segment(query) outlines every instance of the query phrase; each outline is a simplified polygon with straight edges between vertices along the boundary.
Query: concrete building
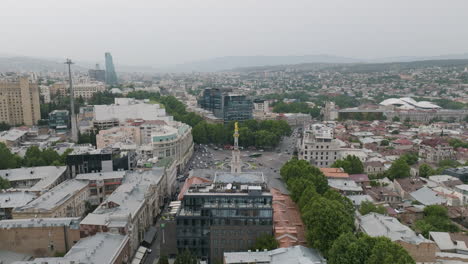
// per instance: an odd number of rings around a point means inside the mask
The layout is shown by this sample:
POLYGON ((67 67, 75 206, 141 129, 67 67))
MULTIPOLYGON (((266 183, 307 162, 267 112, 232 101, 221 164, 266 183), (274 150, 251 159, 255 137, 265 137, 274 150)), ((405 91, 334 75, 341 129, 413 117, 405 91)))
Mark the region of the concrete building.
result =
POLYGON ((155 218, 160 212, 160 207, 163 203, 166 192, 166 187, 165 183, 166 177, 164 168, 154 168, 151 170, 129 172, 121 185, 100 204, 95 211, 87 215, 80 223, 80 228, 83 236, 92 236, 100 232, 107 232, 129 236, 129 244, 131 255, 136 251, 140 243, 143 239, 146 231, 154 224, 155 218))
POLYGON ((247 252, 225 252, 223 256, 223 264, 243 264, 247 263, 252 264, 326 264, 327 262, 323 256, 315 249, 309 248, 302 246, 292 246, 294 247, 280 248, 268 251, 261 251, 251 252, 250 250, 247 252))
POLYGON ((232 89, 207 88, 203 92, 202 98, 199 98, 198 103, 200 107, 206 110, 213 112, 214 116, 221 119, 225 122, 236 121, 241 121, 245 120, 252 119, 253 113, 252 115, 253 105, 252 100, 245 95, 232 92, 232 89))
POLYGON ((91 237, 82 238, 62 257, 37 258, 32 261, 23 261, 13 263, 15 264, 79 264, 84 263, 107 264, 115 264, 130 263, 129 238, 128 236, 124 235, 105 233, 99 233, 91 237))
POLYGON ((265 234, 272 234, 273 222, 272 196, 261 173, 247 172, 238 173, 216 172, 212 183, 208 183, 190 186, 184 193, 180 209, 176 214, 177 230, 177 245, 179 252, 188 249, 199 257, 207 258, 213 261, 222 259, 225 251, 241 251, 246 250, 252 246, 258 236, 265 234))
POLYGON ((144 122, 134 122, 126 126, 116 127, 100 131, 96 138, 98 148, 110 147, 117 148, 123 148, 123 145, 134 145, 133 149, 137 152, 140 160, 160 160, 168 158, 173 159, 176 163, 178 171, 182 171, 185 167, 193 153, 193 140, 191 132, 191 127, 183 123, 175 121, 166 122, 162 121, 148 121, 144 122))
MULTIPOLYGON (((96 93, 105 91, 105 85, 101 82, 76 82, 78 83, 73 83, 73 88, 74 98, 78 98, 82 97, 84 99, 89 99, 96 93)), ((69 95, 69 89, 67 84, 62 82, 58 82, 53 84, 50 89, 52 94, 60 94, 61 96, 65 96, 69 95)))
POLYGON ((418 235, 408 227, 400 223, 396 218, 374 213, 370 213, 363 216, 359 215, 357 218, 359 230, 368 235, 373 237, 384 236, 397 243, 407 250, 413 259, 418 263, 435 263, 435 254, 438 250, 437 246, 433 241, 426 239, 421 235, 418 235))
POLYGON ((70 174, 73 178, 76 174, 84 173, 105 172, 123 170, 129 170, 136 167, 136 153, 129 151, 121 151, 117 149, 108 148, 102 149, 95 149, 89 146, 82 146, 84 147, 75 148, 66 158, 66 163, 70 174))
POLYGON ((58 217, 81 217, 85 211, 85 203, 88 199, 89 194, 87 182, 85 182, 72 179, 73 180, 68 180, 56 186, 24 206, 15 208, 12 213, 13 219, 38 218, 37 217, 43 218, 58 217))
POLYGON ((89 78, 95 81, 105 82, 106 73, 105 70, 101 70, 98 63, 95 68, 96 69, 89 69, 88 72, 89 78))
POLYGON ((53 256, 58 253, 66 253, 76 243, 80 240, 79 218, 32 218, 28 219, 22 219, 4 220, 0 221, 0 249, 26 254, 37 257, 42 257, 53 256))
POLYGON ((45 104, 46 103, 50 103, 51 101, 51 95, 49 86, 44 85, 40 85, 39 87, 40 93, 40 97, 42 97, 45 104))
POLYGON ((446 140, 438 138, 431 139, 426 139, 421 142, 419 146, 419 156, 422 161, 429 163, 438 163, 443 160, 453 159, 455 155, 454 149, 446 140))
POLYGON ((121 185, 124 178, 127 172, 125 171, 113 171, 109 172, 90 173, 82 174, 78 174, 75 179, 89 182, 88 183, 89 189, 89 197, 88 201, 93 205, 99 205, 121 185))
POLYGON ((0 142, 5 144, 8 148, 14 147, 18 147, 20 146, 22 142, 26 141, 27 137, 27 130, 13 128, 9 130, 0 132, 0 142))
POLYGON ((27 191, 18 191, 2 190, 0 193, 0 220, 7 219, 11 219, 13 209, 19 207, 23 206, 33 200, 37 197, 35 193, 27 191))
POLYGON ((55 110, 49 113, 49 128, 51 128, 55 130, 55 131, 59 133, 63 133, 67 131, 69 127, 70 121, 69 111, 67 110, 55 110))
POLYGON ((337 141, 334 137, 333 129, 324 125, 320 124, 313 124, 305 127, 304 130, 303 137, 300 142, 298 155, 300 159, 308 161, 313 165, 319 167, 330 167, 336 160, 340 158, 342 149, 337 141))
POLYGON ((93 120, 95 128, 102 129, 107 129, 124 123, 128 120, 143 120, 147 121, 160 120, 167 122, 172 121, 174 117, 166 115, 166 111, 158 104, 150 104, 148 101, 136 100, 132 98, 115 98, 114 104, 110 105, 94 105, 93 120))
POLYGON ((326 102, 325 106, 322 110, 321 112, 323 116, 323 120, 326 121, 333 121, 338 119, 339 112, 334 102, 326 102))
POLYGON ((11 125, 18 125, 23 124, 29 126, 36 125, 38 120, 40 120, 40 113, 39 90, 37 83, 30 82, 30 80, 26 77, 20 77, 16 80, 0 81, 0 122, 4 122, 11 125))
POLYGON ((67 170, 66 166, 43 166, 39 167, 22 168, 1 170, 0 171, 0 177, 9 181, 12 187, 11 188, 28 190, 34 192, 41 193, 46 191, 50 189, 64 181, 67 177, 67 170))
POLYGON ((443 171, 443 175, 444 174, 456 177, 462 181, 463 182, 468 182, 468 166, 463 166, 465 167, 452 168, 448 168, 443 171))

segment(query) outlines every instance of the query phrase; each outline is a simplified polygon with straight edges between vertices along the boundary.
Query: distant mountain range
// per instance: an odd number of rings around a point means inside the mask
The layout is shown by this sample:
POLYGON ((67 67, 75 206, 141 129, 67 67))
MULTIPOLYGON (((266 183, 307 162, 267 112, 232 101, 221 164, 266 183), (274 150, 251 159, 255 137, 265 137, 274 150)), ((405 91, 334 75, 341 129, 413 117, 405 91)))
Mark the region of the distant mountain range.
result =
MULTIPOLYGON (((336 64, 373 63, 410 62, 415 61, 468 59, 468 53, 463 54, 452 54, 448 55, 419 57, 415 56, 393 57, 383 58, 368 60, 327 55, 281 56, 235 56, 221 57, 185 63, 166 67, 136 66, 116 65, 117 72, 209 72, 226 71, 234 69, 282 65, 305 64, 317 63, 320 64, 336 64)), ((28 72, 33 71, 37 72, 48 71, 66 71, 65 65, 58 59, 47 59, 27 57, 0 55, 0 72, 5 72, 9 71, 18 72, 28 72)), ((78 63, 74 66, 74 70, 83 71, 94 67, 94 63, 84 61, 78 63)), ((105 65, 101 63, 101 69, 105 65)))

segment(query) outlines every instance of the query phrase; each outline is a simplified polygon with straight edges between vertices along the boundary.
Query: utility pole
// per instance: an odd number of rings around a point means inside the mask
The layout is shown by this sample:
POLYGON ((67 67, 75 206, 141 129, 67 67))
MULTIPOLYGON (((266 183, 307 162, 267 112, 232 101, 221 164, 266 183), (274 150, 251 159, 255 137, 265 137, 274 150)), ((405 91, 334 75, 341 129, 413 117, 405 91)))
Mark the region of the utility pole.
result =
POLYGON ((71 117, 71 133, 72 141, 77 142, 78 142, 78 136, 76 119, 74 105, 74 95, 72 83, 71 64, 73 64, 73 63, 70 59, 66 59, 65 65, 66 64, 68 65, 69 79, 69 87, 70 97, 71 117))

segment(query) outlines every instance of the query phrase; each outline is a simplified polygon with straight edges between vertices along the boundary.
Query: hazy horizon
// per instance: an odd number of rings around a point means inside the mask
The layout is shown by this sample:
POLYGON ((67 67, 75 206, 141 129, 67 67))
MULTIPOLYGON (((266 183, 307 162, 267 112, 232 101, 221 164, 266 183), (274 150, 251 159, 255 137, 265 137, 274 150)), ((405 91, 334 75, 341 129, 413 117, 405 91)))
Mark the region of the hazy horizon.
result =
POLYGON ((298 0, 294 1, 261 0, 255 1, 170 1, 158 2, 145 0, 133 1, 82 0, 78 2, 51 0, 3 0, 2 7, 6 11, 0 18, 2 42, 0 46, 0 55, 27 56, 41 58, 58 58, 67 57, 88 62, 102 62, 106 51, 112 52, 115 64, 126 65, 166 66, 219 57, 242 56, 295 56, 324 54, 357 59, 375 59, 389 57, 416 56, 435 56, 468 52, 468 36, 463 34, 468 26, 465 14, 468 9, 468 2, 461 0, 446 2, 432 0, 396 1, 381 2, 373 0, 337 1, 298 0))

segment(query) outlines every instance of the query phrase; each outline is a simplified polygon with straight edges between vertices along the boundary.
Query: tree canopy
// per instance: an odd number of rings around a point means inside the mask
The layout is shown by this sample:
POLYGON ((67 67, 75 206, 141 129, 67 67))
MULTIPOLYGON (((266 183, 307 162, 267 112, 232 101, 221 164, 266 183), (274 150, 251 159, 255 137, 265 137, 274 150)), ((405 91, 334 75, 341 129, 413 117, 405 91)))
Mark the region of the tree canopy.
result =
POLYGON ((341 235, 338 239, 334 241, 329 253, 328 260, 328 264, 366 264, 370 263, 374 264, 378 264, 382 263, 387 264, 414 264, 415 262, 404 248, 385 237, 370 237, 366 235, 361 235, 358 237, 351 233, 346 233, 341 235))
POLYGON ((381 214, 386 214, 387 211, 386 208, 381 205, 376 205, 373 203, 369 201, 363 201, 360 206, 359 209, 359 211, 361 215, 365 215, 369 213, 373 212, 381 214))
POLYGON ((442 206, 438 205, 431 205, 424 208, 424 215, 423 219, 416 221, 415 225, 416 229, 420 231, 425 237, 429 238, 429 232, 433 231, 444 232, 458 232, 459 230, 458 226, 451 222, 448 216, 448 212, 446 208, 442 206))
POLYGON ((32 146, 28 148, 23 159, 16 154, 12 154, 5 144, 0 143, 0 156, 2 157, 0 160, 0 169, 9 169, 18 168, 22 166, 30 167, 39 166, 57 166, 64 165, 66 157, 70 151, 68 150, 61 155, 60 155, 54 150, 50 148, 42 150, 36 146, 32 146))
POLYGON ((254 244, 251 248, 251 250, 255 251, 256 250, 263 251, 264 249, 268 250, 272 250, 278 248, 279 244, 278 242, 273 235, 269 234, 263 234, 257 238, 254 244))
POLYGON ((430 165, 426 164, 421 164, 419 167, 419 176, 422 177, 426 178, 434 174, 435 172, 433 168, 430 165))
POLYGON ((407 163, 404 158, 400 158, 396 160, 395 160, 392 164, 388 171, 386 173, 387 177, 392 180, 398 178, 405 178, 410 176, 410 167, 407 163))
POLYGON ((333 163, 331 167, 336 168, 342 168, 346 173, 353 174, 359 174, 364 173, 364 167, 362 162, 361 161, 357 156, 353 155, 348 155, 343 159, 337 160, 333 163))

